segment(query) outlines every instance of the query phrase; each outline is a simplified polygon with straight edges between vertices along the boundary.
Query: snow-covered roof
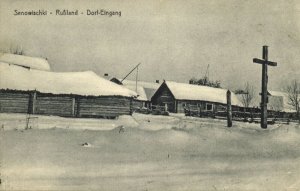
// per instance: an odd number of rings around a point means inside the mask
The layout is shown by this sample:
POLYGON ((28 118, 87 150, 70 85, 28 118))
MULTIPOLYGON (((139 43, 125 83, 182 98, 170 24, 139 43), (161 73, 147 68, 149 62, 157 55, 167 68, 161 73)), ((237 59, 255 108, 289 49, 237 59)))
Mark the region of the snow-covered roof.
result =
MULTIPOLYGON (((227 91, 226 89, 216 88, 205 86, 196 85, 190 84, 180 83, 169 81, 165 81, 165 83, 172 93, 174 95, 175 99, 182 100, 197 100, 206 101, 225 104, 227 103, 227 100, 226 95, 227 91)), ((231 96, 231 101, 232 105, 238 106, 242 106, 242 104, 238 99, 234 93, 232 91, 231 96)))
POLYGON ((47 60, 42 58, 25 56, 24 55, 20 55, 5 53, 0 53, 0 62, 2 62, 15 65, 39 70, 50 71, 50 66, 47 60))
POLYGON ((269 101, 268 108, 270 109, 282 111, 287 112, 296 112, 294 108, 294 107, 289 104, 289 98, 287 93, 286 92, 276 91, 268 91, 270 95, 269 97, 269 101), (278 99, 279 97, 281 99, 278 99), (277 96, 278 98, 276 98, 277 96))
MULTIPOLYGON (((144 101, 151 101, 151 99, 154 94, 159 87, 161 85, 158 83, 154 83, 142 81, 138 81, 137 84, 137 94, 139 95, 138 99, 144 101)), ((125 80, 122 82, 124 86, 134 91, 136 91, 136 82, 131 80, 125 80)))
POLYGON ((138 95, 137 100, 144 101, 148 101, 144 88, 145 87, 143 87, 139 85, 137 87, 134 85, 126 85, 123 87, 125 87, 131 90, 136 92, 137 94, 138 95))
POLYGON ((272 96, 288 96, 288 94, 284 92, 278 91, 268 90, 268 93, 272 96))
POLYGON ((144 90, 146 94, 148 100, 151 101, 152 96, 154 95, 156 91, 159 87, 157 88, 148 88, 144 87, 144 90))
POLYGON ((136 96, 135 92, 100 77, 91 71, 81 72, 51 72, 24 68, 0 62, 0 89, 21 90, 25 91, 36 90, 43 93, 62 94, 72 94, 90 96, 122 96, 129 97, 136 96))

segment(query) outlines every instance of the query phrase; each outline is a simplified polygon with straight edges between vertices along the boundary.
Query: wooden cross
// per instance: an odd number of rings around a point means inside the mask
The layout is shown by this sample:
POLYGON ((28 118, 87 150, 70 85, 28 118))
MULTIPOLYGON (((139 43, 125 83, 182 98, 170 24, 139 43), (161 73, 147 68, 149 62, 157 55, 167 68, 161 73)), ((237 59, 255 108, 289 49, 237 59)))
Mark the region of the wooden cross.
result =
POLYGON ((263 52, 262 54, 263 60, 255 58, 253 60, 254 63, 262 64, 262 78, 261 97, 261 128, 267 128, 267 105, 268 101, 267 88, 268 78, 267 71, 267 67, 268 65, 273 66, 277 66, 277 63, 275 62, 268 61, 268 46, 263 46, 263 52))

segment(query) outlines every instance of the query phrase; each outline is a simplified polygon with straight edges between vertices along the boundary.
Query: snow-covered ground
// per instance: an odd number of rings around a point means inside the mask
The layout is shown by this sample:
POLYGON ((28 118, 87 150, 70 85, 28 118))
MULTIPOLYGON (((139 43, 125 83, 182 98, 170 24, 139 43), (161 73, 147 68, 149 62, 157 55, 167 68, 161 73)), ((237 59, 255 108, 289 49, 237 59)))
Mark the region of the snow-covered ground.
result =
POLYGON ((0 114, 1 167, 1 189, 6 190, 163 190, 283 190, 300 190, 300 124, 282 125, 284 124, 270 126, 267 130, 260 129, 259 124, 239 123, 235 121, 232 128, 226 128, 226 121, 200 118, 186 117, 182 115, 160 116, 137 114, 130 116, 122 116, 115 120, 95 119, 83 119, 65 118, 50 116, 32 116, 28 126, 32 128, 25 131, 26 121, 26 115, 18 114, 0 114))

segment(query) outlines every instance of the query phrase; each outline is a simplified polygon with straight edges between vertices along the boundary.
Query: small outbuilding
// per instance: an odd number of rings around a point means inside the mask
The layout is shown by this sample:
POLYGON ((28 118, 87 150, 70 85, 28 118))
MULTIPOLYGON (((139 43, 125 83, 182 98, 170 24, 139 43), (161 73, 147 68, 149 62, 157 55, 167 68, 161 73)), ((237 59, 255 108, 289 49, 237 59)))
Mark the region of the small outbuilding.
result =
POLYGON ((288 113, 296 113, 296 112, 295 108, 291 105, 289 104, 289 100, 288 93, 279 91, 268 91, 268 102, 269 100, 268 106, 268 110, 275 111, 283 112, 288 113))

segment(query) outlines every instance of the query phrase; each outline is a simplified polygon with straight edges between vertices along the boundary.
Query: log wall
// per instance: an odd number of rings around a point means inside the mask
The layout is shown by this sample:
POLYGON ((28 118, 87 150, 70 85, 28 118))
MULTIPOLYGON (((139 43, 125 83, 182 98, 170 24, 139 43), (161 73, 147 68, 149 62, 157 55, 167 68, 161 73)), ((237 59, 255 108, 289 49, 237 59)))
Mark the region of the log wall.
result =
POLYGON ((135 100, 135 98, 132 102, 132 109, 134 110, 143 108, 145 105, 145 101, 135 100))
POLYGON ((0 112, 5 113, 25 113, 45 115, 54 115, 66 117, 107 117, 112 118, 116 117, 120 115, 131 115, 133 109, 132 99, 130 98, 118 96, 88 97, 71 95, 60 95, 46 94, 35 92, 26 92, 14 91, 0 90, 0 112))
POLYGON ((0 91, 0 112, 5 113, 26 113, 28 112, 29 104, 29 97, 30 97, 28 93, 16 92, 8 92, 0 91))
POLYGON ((115 117, 121 115, 130 115, 131 113, 131 102, 130 98, 120 97, 83 97, 77 100, 78 109, 77 114, 78 117, 115 117))
MULTIPOLYGON (((71 95, 62 95, 44 94, 36 92, 26 92, 16 91, 0 90, 0 112, 5 113, 26 113, 46 115, 54 115, 66 117, 115 117, 121 115, 131 115, 135 108, 140 107, 145 103, 133 99, 119 96, 87 97, 71 95)), ((205 111, 206 105, 209 102, 182 100, 175 100, 168 89, 164 89, 152 100, 154 105, 159 105, 163 106, 167 103, 168 107, 168 111, 173 112, 183 113, 184 109, 183 105, 189 106, 194 107, 193 106, 201 108, 201 111, 205 111)), ((214 112, 222 110, 224 106, 220 104, 213 103, 214 112)), ((233 107, 233 111, 240 108, 233 107)))
POLYGON ((38 94, 36 98, 34 113, 34 114, 49 115, 55 115, 60 116, 71 117, 74 115, 73 112, 73 98, 70 96, 58 96, 52 95, 38 94))

